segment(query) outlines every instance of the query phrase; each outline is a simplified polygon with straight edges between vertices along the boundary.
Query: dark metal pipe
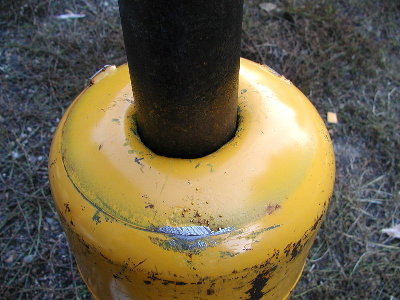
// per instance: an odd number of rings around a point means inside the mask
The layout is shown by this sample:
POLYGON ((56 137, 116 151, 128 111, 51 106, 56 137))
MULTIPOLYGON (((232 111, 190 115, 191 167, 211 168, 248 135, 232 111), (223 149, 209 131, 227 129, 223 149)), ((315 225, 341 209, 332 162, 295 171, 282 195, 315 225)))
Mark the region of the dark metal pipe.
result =
POLYGON ((231 139, 235 132, 237 119, 237 99, 242 13, 243 0, 119 0, 120 13, 136 109, 139 133, 144 144, 157 154, 170 157, 191 158, 200 157, 213 152, 231 139))

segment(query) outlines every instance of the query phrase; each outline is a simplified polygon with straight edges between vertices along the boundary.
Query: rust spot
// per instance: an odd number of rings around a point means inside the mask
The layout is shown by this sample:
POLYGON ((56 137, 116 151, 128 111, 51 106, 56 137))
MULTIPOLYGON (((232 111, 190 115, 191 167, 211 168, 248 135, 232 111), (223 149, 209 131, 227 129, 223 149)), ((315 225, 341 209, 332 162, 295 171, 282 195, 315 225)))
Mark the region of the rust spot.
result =
POLYGON ((290 243, 285 247, 284 252, 287 258, 288 256, 289 260, 290 261, 291 261, 295 259, 302 251, 303 249, 310 240, 308 232, 306 232, 301 239, 300 239, 296 242, 290 243))
POLYGON ((122 279, 121 275, 126 271, 128 267, 128 263, 124 263, 124 264, 121 268, 117 273, 113 274, 113 277, 118 280, 121 280, 122 279))
POLYGON ((273 256, 271 257, 275 257, 277 259, 279 257, 280 251, 279 249, 274 249, 273 256))
POLYGON ((293 246, 291 253, 291 260, 295 258, 300 253, 303 248, 305 243, 303 245, 302 242, 303 240, 300 239, 300 240, 296 242, 293 246))
POLYGON ((63 212, 67 213, 68 211, 68 213, 72 211, 71 210, 69 206, 69 203, 64 203, 65 211, 63 212))
POLYGON ((248 300, 258 300, 262 298, 265 294, 266 293, 262 292, 263 289, 271 277, 273 272, 275 271, 277 267, 273 266, 257 276, 255 279, 250 282, 252 284, 252 288, 245 292, 249 295, 249 296, 248 300))
POLYGON ((311 241, 313 240, 313 236, 315 236, 317 227, 322 221, 325 214, 325 212, 324 211, 321 215, 316 218, 313 225, 308 229, 307 229, 303 235, 298 241, 290 243, 285 247, 284 252, 286 257, 291 261, 297 257, 302 251, 305 246, 311 241))
POLYGON ((273 214, 276 210, 280 209, 282 207, 278 204, 268 204, 268 206, 266 208, 266 213, 269 215, 273 214))
POLYGON ((54 159, 53 162, 52 160, 49 166, 50 167, 52 167, 56 164, 57 160, 58 159, 54 159))
POLYGON ((214 289, 210 289, 212 288, 208 289, 207 290, 207 295, 213 295, 215 293, 214 289))
POLYGON ((288 255, 289 256, 291 250, 292 244, 293 243, 290 243, 285 247, 284 252, 287 258, 288 255))
POLYGON ((321 214, 315 221, 315 223, 313 225, 310 229, 312 231, 316 230, 316 229, 321 222, 324 215, 325 214, 321 214))
POLYGON ((141 261, 135 265, 134 266, 133 268, 130 268, 130 271, 133 271, 147 260, 147 258, 141 261))
POLYGON ((145 208, 149 208, 153 209, 154 208, 154 204, 147 202, 149 204, 145 206, 145 208))
POLYGON ((111 259, 107 257, 101 252, 100 252, 96 249, 95 248, 95 252, 98 252, 103 259, 109 263, 113 265, 117 265, 116 263, 111 260, 111 259))
POLYGON ((82 243, 88 251, 90 248, 88 244, 82 240, 81 243, 82 243))
MULTIPOLYGON (((151 280, 151 281, 147 281, 150 285, 150 282, 153 281, 161 281, 161 284, 166 285, 170 284, 174 285, 179 286, 187 285, 188 283, 187 282, 179 281, 175 281, 162 279, 156 276, 159 273, 151 273, 151 275, 147 278, 151 280)), ((145 281, 145 282, 147 285, 146 281, 145 281)))

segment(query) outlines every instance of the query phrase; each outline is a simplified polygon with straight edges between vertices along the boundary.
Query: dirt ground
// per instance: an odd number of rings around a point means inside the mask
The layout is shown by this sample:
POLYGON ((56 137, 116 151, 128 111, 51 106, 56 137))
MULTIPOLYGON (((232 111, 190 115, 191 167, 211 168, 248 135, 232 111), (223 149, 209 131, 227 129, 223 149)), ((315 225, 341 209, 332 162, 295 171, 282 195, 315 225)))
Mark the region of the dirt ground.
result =
MULTIPOLYGON (((335 190, 326 220, 309 255, 304 273, 291 299, 400 299, 400 241, 380 231, 400 223, 400 102, 399 58, 400 40, 400 2, 396 0, 284 0, 270 1, 277 6, 268 11, 258 5, 266 1, 245 0, 242 42, 242 56, 268 65, 292 81, 310 98, 325 121, 327 112, 337 112, 338 123, 327 124, 334 144, 337 163, 337 173, 335 190)), ((126 61, 116 0, 64 0, 60 1, 30 0, 0 0, 0 253, 0 299, 85 299, 91 297, 80 278, 52 203, 47 175, 47 157, 53 132, 66 108, 72 100, 87 85, 89 76, 106 64, 120 64, 126 61), (62 20, 54 17, 69 12, 84 14, 83 18, 62 20)))

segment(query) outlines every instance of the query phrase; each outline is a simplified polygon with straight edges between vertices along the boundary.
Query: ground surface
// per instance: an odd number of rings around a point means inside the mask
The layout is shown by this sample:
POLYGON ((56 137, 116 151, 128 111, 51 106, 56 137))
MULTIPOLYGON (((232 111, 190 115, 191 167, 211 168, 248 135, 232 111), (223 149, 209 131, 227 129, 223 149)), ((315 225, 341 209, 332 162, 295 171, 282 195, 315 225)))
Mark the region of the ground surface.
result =
MULTIPOLYGON (((324 119, 328 111, 336 112, 340 123, 328 125, 334 144, 337 162, 337 181, 327 218, 310 253, 304 273, 293 295, 293 299, 400 299, 400 241, 381 233, 381 229, 400 223, 400 150, 400 90, 399 69, 400 29, 399 24, 400 2, 392 0, 349 0, 345 1, 323 0, 285 0, 272 2, 278 6, 269 12, 259 8, 260 1, 245 0, 242 53, 244 57, 269 65, 295 83, 313 102, 324 119)), ((51 201, 47 176, 47 158, 51 137, 60 118, 70 102, 85 85, 88 77, 105 64, 122 64, 125 59, 116 1, 74 0, 53 1, 35 0, 1 0, 0 5, 0 257, 0 299, 82 299, 90 297, 78 274, 51 201), (86 15, 83 19, 59 20, 53 16, 69 11, 86 15)))

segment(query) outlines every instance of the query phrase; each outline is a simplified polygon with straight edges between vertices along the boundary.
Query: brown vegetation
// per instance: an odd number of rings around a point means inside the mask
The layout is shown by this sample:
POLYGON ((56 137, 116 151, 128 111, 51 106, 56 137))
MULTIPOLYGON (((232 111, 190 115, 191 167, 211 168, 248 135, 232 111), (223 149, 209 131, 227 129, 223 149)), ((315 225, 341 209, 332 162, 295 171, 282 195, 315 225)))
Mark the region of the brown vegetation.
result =
MULTIPOLYGON (((398 1, 348 0, 344 1, 322 0, 279 0, 273 2, 278 6, 270 12, 260 9, 259 0, 245 0, 242 46, 242 56, 268 65, 295 83, 312 101, 324 119, 328 111, 337 112, 339 123, 328 125, 334 144, 337 162, 337 182, 327 217, 310 253, 304 273, 293 295, 293 299, 400 299, 400 241, 381 233, 381 229, 400 223, 400 121, 400 92, 399 69, 400 29, 399 25, 400 5, 398 1)), ((39 0, 1 0, 0 5, 0 171, 0 299, 81 299, 90 297, 80 278, 52 204, 47 176, 47 158, 52 134, 62 114, 71 101, 87 85, 87 78, 105 64, 122 64, 125 58, 116 0, 92 0, 49 1, 39 0), (61 20, 54 17, 67 11, 87 15, 80 19, 61 20)))

